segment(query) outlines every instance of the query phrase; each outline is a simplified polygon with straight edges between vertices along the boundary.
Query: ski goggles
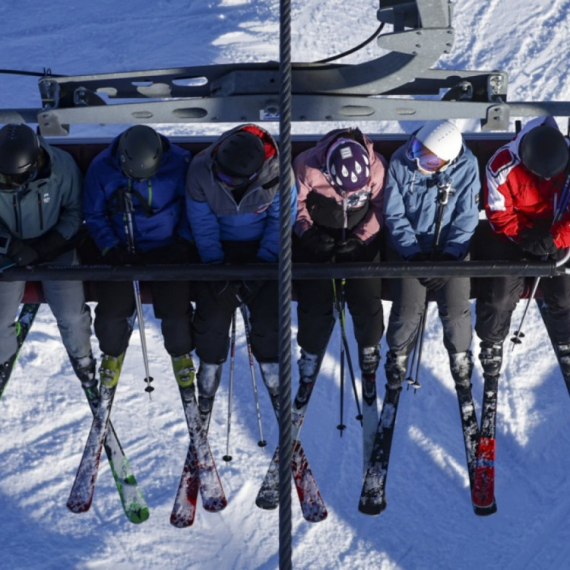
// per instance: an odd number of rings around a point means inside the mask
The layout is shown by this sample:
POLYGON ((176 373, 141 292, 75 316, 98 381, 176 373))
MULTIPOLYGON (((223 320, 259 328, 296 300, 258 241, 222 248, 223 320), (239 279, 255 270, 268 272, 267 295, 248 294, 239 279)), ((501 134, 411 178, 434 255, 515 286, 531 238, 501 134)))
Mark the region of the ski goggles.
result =
POLYGON ((253 175, 247 176, 241 176, 231 175, 222 171, 215 162, 214 164, 214 173, 217 179, 221 182, 227 186, 231 188, 236 188, 246 186, 258 177, 260 173, 260 169, 252 174, 253 175))
POLYGON ((448 165, 449 161, 444 160, 439 157, 422 144, 416 137, 412 137, 408 145, 407 154, 408 159, 416 163, 419 169, 423 171, 432 173, 440 170, 447 165, 448 165))
POLYGON ((38 170, 36 165, 35 165, 25 173, 15 174, 6 174, 0 173, 0 190, 13 190, 35 179, 38 170))

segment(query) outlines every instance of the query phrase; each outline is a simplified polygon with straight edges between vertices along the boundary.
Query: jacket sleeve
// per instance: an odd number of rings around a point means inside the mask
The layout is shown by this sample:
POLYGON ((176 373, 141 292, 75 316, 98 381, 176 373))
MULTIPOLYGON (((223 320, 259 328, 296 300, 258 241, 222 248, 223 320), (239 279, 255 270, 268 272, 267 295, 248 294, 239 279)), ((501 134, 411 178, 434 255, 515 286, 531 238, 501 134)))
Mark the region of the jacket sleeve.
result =
MULTIPOLYGON (((193 241, 193 237, 186 209, 186 190, 185 183, 187 176, 187 169, 180 178, 176 193, 181 205, 180 218, 176 230, 177 235, 188 241, 193 241)), ((190 154, 188 151, 184 156, 184 160, 183 164, 188 168, 188 164, 190 161, 190 154)))
POLYGON ((61 199, 61 208, 59 218, 57 224, 51 229, 55 229, 66 239, 70 239, 78 232, 83 220, 81 200, 82 185, 83 179, 79 168, 72 157, 63 151, 59 151, 62 153, 60 160, 62 171, 56 174, 61 179, 60 186, 62 194, 61 199))
POLYGON ((404 175, 404 169, 398 166, 398 162, 392 161, 389 166, 384 193, 384 219, 391 243, 401 257, 408 258, 417 253, 421 253, 421 249, 417 240, 416 235, 411 225, 406 216, 406 210, 402 192, 405 184, 404 175))
POLYGON ((463 258, 467 253, 471 239, 477 227, 479 218, 478 203, 478 198, 481 188, 478 166, 475 158, 471 159, 468 167, 462 180, 462 187, 457 189, 459 194, 455 203, 454 213, 447 236, 446 243, 443 249, 443 253, 448 253, 457 258, 463 258))
POLYGON ((526 216, 515 208, 513 202, 513 193, 512 185, 515 173, 511 172, 505 176, 500 173, 496 174, 491 170, 492 158, 486 167, 485 210, 486 216, 495 232, 504 235, 513 241, 518 241, 521 232, 528 228, 532 227, 533 223, 526 216))
POLYGON ((224 263, 224 254, 221 242, 221 235, 219 223, 216 215, 207 202, 203 189, 195 173, 191 167, 188 172, 186 184, 186 203, 187 215, 193 236, 198 252, 203 263, 216 264, 224 263))
POLYGON ((376 153, 376 160, 373 162, 371 175, 372 189, 370 201, 371 206, 365 217, 354 229, 352 233, 366 243, 372 240, 378 233, 382 227, 383 222, 384 189, 386 174, 386 163, 384 158, 376 153))
MULTIPOLYGON (((260 247, 258 251, 258 257, 269 262, 277 262, 279 255, 280 233, 280 195, 278 191, 267 211, 267 221, 264 233, 260 243, 260 247)), ((297 189, 294 183, 290 191, 291 199, 291 225, 294 225, 297 215, 297 189)))
POLYGON ((89 233, 94 240, 100 251, 104 254, 110 249, 122 243, 115 234, 110 220, 107 214, 107 202, 104 185, 99 175, 99 169, 102 163, 98 162, 89 167, 85 179, 83 195, 83 212, 87 228, 89 233))

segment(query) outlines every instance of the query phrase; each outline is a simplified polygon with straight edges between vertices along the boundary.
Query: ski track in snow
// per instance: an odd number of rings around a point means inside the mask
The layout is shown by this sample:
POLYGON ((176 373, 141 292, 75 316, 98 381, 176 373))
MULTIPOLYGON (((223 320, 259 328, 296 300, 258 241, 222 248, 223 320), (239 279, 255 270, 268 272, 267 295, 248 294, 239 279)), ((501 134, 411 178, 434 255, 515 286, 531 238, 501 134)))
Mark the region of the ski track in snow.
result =
MULTIPOLYGON (((194 525, 186 530, 170 527, 169 518, 188 447, 188 434, 179 395, 152 308, 144 306, 155 389, 150 399, 145 392, 139 335, 133 332, 111 418, 150 508, 150 520, 135 526, 125 519, 106 458, 102 459, 92 509, 84 515, 72 515, 65 506, 91 423, 91 414, 72 371, 48 307, 41 308, 0 405, 0 522, 2 567, 21 570, 82 569, 273 569, 279 567, 278 511, 261 511, 253 504, 278 440, 277 423, 258 373, 266 449, 256 446, 259 438, 243 331, 239 320, 229 464, 221 460, 226 451, 228 369, 226 365, 208 436, 229 505, 218 515, 203 511, 200 497, 194 525)), ((504 373, 500 380, 497 426, 497 515, 479 519, 472 511, 457 402, 435 305, 429 308, 420 390, 402 392, 386 489, 388 509, 377 518, 369 518, 356 511, 362 483, 362 439, 347 370, 344 417, 347 428, 339 438, 339 332, 335 329, 300 437, 330 515, 323 523, 304 522, 293 486, 293 567, 317 569, 549 569, 566 568, 570 553, 565 522, 570 512, 567 475, 570 468, 570 401, 538 312, 533 304, 526 319, 524 344, 512 352, 506 341, 504 373)), ((68 74, 90 73, 278 59, 278 0, 210 0, 203 2, 161 0, 151 4, 105 0, 92 5, 56 0, 48 5, 26 0, 0 6, 0 21, 4 22, 2 67, 68 74)), ((566 0, 465 0, 454 4, 456 39, 452 53, 440 59, 439 67, 465 69, 501 69, 509 72, 510 100, 570 100, 568 48, 570 2, 566 0)), ((316 2, 292 2, 294 60, 315 61, 353 47, 375 30, 377 3, 368 0, 316 2)), ((3 107, 39 106, 36 79, 1 76, 0 97, 3 107)), ((228 125, 162 126, 160 131, 170 135, 222 131, 228 125)), ((413 124, 363 123, 364 131, 409 131, 413 124)), ((483 382, 478 361, 472 384, 477 413, 480 418, 483 382)), ((374 42, 342 62, 356 63, 380 56, 374 42)), ((323 132, 338 125, 294 125, 294 132, 323 132)), ((85 126, 73 130, 77 136, 99 134, 101 130, 85 126)), ((346 319, 353 360, 357 355, 350 318, 346 319)), ((384 374, 378 373, 379 405, 384 395, 384 374)), ((104 127, 106 137, 119 133, 122 126, 104 127)), ((517 326, 524 306, 519 303, 511 331, 517 326)), ((391 304, 385 303, 386 322, 391 304)))

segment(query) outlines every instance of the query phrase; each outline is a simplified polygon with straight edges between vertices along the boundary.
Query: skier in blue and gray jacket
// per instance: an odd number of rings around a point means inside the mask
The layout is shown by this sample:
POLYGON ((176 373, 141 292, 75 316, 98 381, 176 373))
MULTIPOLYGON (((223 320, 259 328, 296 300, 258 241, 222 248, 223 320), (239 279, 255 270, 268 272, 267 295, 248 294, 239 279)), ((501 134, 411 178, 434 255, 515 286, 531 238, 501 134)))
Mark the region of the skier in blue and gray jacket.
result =
MULTIPOLYGON (((246 124, 225 133, 215 142, 196 156, 189 169, 186 183, 188 216, 198 252, 202 262, 208 264, 276 263, 278 259, 279 245, 279 162, 277 145, 269 133, 256 125, 246 124)), ((196 353, 200 360, 198 375, 199 403, 203 421, 207 425, 229 345, 229 331, 232 315, 241 304, 247 305, 251 319, 251 338, 252 352, 260 364, 264 381, 274 404, 278 402, 278 290, 276 281, 246 280, 240 281, 218 281, 195 283, 196 311, 194 322, 196 353)), ((296 193, 292 187, 292 225, 296 216, 296 193)))
MULTIPOLYGON (((184 182, 190 159, 189 152, 177 146, 148 126, 136 125, 126 130, 92 161, 85 178, 83 209, 87 227, 101 255, 101 262, 114 265, 171 264, 198 261, 191 242, 192 237, 185 213, 185 195, 184 182), (127 220, 127 210, 132 213, 132 245, 127 220)), ((155 315, 160 320, 165 347, 171 357, 176 378, 180 385, 190 385, 195 378, 191 353, 193 346, 191 326, 192 311, 190 282, 181 281, 151 281, 150 287, 155 315)), ((97 282, 98 303, 95 312, 95 332, 104 357, 101 368, 118 375, 128 345, 130 333, 129 320, 135 310, 134 286, 129 282, 97 282)))
MULTIPOLYGON (((465 145, 458 129, 449 121, 429 122, 410 137, 409 141, 395 152, 391 159, 385 191, 384 214, 388 237, 387 260, 427 261, 463 260, 467 257, 470 243, 478 223, 478 199, 480 191, 479 169, 476 158, 465 145)), ((386 337, 389 348, 385 364, 388 387, 399 388, 405 376, 409 357, 417 337, 429 292, 436 298, 443 327, 444 344, 449 354, 452 375, 457 387, 469 388, 473 365, 470 349, 472 333, 469 298, 470 292, 470 278, 429 277, 417 279, 411 278, 390 281, 393 302, 386 337)))

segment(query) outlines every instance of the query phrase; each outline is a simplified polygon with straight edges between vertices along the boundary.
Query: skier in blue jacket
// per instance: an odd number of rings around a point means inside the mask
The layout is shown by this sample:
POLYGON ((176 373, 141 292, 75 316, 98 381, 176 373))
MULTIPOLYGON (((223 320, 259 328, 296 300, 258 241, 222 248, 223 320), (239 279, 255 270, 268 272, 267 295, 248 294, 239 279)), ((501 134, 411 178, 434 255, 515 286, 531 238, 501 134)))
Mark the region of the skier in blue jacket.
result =
MULTIPOLYGON (((103 263, 114 265, 187 263, 196 260, 191 243, 192 236, 185 213, 185 197, 184 182, 191 155, 148 126, 136 125, 126 130, 92 161, 85 178, 83 210, 88 230, 101 254, 103 263), (132 213, 133 248, 129 247, 128 228, 125 222, 127 209, 132 213)), ((172 357, 175 374, 179 383, 189 385, 194 381, 192 356, 193 342, 191 331, 192 307, 190 301, 190 283, 182 281, 152 281, 150 285, 155 315, 160 320, 166 350, 172 357)), ((98 303, 95 312, 95 331, 104 357, 102 368, 119 372, 128 345, 130 330, 128 322, 136 309, 132 282, 98 282, 97 287, 98 303)))
MULTIPOLYGON (((276 263, 278 259, 279 245, 279 165, 277 145, 269 133, 256 125, 246 124, 225 133, 215 142, 196 156, 189 169, 186 183, 187 197, 187 212, 196 246, 202 262, 208 264, 276 263)), ((276 281, 243 280, 195 283, 196 311, 194 322, 196 353, 200 360, 198 375, 199 404, 203 421, 207 424, 229 346, 229 330, 233 313, 240 305, 247 304, 251 318, 251 337, 252 351, 260 365, 264 381, 274 404, 278 401, 278 290, 276 281)), ((296 192, 292 188, 292 225, 296 215, 296 192)))
MULTIPOLYGON (((384 205, 385 224, 388 231, 388 259, 402 259, 412 262, 430 260, 438 261, 466 259, 470 242, 478 223, 478 198, 480 191, 479 171, 476 158, 464 144, 459 130, 449 121, 429 122, 411 136, 408 142, 394 153, 389 166, 384 205)), ((389 348, 385 365, 388 385, 395 388, 400 386, 406 374, 409 356, 415 343, 426 302, 426 296, 430 291, 437 301, 444 334, 444 344, 449 354, 452 375, 457 386, 469 387, 473 365, 470 349, 472 333, 469 298, 470 292, 470 278, 457 278, 432 277, 416 279, 402 279, 390 283, 393 302, 386 337, 389 348)))

